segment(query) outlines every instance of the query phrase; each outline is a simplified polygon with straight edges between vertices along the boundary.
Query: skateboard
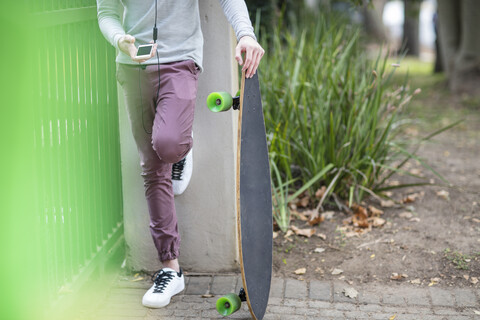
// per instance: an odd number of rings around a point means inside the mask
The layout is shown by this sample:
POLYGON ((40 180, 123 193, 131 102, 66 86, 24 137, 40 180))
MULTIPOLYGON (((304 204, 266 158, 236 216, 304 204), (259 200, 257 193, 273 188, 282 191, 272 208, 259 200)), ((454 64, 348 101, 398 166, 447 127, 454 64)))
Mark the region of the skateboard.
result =
POLYGON ((273 241, 272 232, 273 228, 271 187, 269 161, 264 119, 257 72, 252 78, 246 78, 243 72, 240 91, 235 98, 225 92, 212 92, 207 99, 207 106, 211 111, 216 112, 226 111, 232 108, 238 111, 238 136, 236 173, 237 195, 237 212, 238 244, 240 256, 240 263, 243 287, 238 294, 232 293, 223 296, 217 300, 216 305, 217 311, 224 316, 228 316, 241 308, 241 302, 245 301, 254 320, 262 320, 265 314, 269 296, 272 272, 272 249, 273 241))

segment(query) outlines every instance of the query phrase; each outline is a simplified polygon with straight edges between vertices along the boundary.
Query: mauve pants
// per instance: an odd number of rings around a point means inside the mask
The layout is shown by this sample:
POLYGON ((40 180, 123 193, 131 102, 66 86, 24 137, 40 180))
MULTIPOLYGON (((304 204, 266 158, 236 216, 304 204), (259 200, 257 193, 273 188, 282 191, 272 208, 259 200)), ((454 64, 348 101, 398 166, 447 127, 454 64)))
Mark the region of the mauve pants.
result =
POLYGON ((158 65, 150 65, 144 67, 119 64, 117 70, 117 80, 123 88, 127 110, 134 138, 139 152, 146 197, 150 216, 150 230, 160 261, 172 260, 179 256, 180 238, 177 222, 171 178, 172 164, 184 158, 193 145, 192 130, 198 76, 199 70, 192 60, 177 62, 160 65, 160 88, 157 100, 157 91, 159 84, 158 65))

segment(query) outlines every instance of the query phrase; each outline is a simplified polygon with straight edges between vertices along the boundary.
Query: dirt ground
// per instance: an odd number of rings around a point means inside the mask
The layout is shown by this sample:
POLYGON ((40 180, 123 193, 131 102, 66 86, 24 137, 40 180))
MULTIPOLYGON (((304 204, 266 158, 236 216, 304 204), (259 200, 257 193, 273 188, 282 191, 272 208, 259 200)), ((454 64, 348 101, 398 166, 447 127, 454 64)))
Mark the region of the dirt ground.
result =
MULTIPOLYGON (((480 287, 480 104, 478 100, 465 97, 453 97, 448 94, 443 79, 428 77, 418 80, 417 85, 427 87, 411 103, 407 109, 408 117, 417 121, 404 132, 411 139, 422 137, 460 119, 464 122, 424 143, 416 154, 450 182, 454 186, 426 186, 394 190, 391 198, 400 201, 410 196, 410 200, 401 205, 381 204, 379 200, 370 197, 366 203, 384 212, 378 216, 386 222, 382 226, 375 227, 361 235, 353 235, 350 229, 343 228, 343 221, 351 216, 337 210, 332 214, 327 214, 326 220, 315 227, 315 234, 309 238, 295 235, 287 236, 280 231, 274 241, 274 275, 299 279, 342 280, 352 284, 410 282, 412 286, 469 287, 480 287)), ((406 168, 411 172, 432 179, 437 183, 442 183, 440 179, 415 160, 411 160, 406 168)), ((416 182, 412 177, 396 175, 390 179, 389 184, 416 182)), ((300 229, 312 227, 297 218, 292 224, 300 229)))

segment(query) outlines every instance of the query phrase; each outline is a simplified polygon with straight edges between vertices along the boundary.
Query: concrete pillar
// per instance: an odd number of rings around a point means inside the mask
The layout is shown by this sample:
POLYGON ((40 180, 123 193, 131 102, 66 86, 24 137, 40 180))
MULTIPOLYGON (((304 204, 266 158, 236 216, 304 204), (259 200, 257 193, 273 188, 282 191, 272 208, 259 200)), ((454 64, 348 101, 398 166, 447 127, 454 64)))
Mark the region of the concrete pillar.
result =
MULTIPOLYGON (((180 231, 182 239, 180 263, 184 270, 195 272, 213 272, 232 271, 238 269, 238 253, 236 241, 235 162, 237 114, 231 111, 215 115, 207 109, 205 101, 211 91, 226 91, 235 93, 238 88, 238 69, 234 56, 236 40, 219 4, 218 0, 199 0, 202 28, 205 40, 204 51, 204 71, 200 76, 194 126, 193 173, 191 182, 184 194, 175 198, 180 231)), ((123 95, 119 85, 119 104, 124 206, 125 235, 127 246, 127 266, 134 270, 155 271, 161 266, 149 232, 148 210, 144 196, 143 181, 140 175, 139 159, 126 114, 123 95)))

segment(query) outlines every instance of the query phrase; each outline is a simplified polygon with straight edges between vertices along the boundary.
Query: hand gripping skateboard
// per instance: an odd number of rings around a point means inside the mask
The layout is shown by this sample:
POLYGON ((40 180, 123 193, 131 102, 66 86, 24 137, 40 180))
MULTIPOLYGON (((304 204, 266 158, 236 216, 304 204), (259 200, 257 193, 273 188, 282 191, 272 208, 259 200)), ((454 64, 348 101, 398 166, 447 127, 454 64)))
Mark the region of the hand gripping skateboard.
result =
POLYGON ((246 301, 253 319, 260 320, 264 317, 269 297, 272 269, 272 230, 273 226, 272 213, 272 201, 269 162, 264 120, 257 72, 253 78, 246 79, 243 72, 240 92, 235 98, 225 92, 212 92, 207 99, 207 105, 213 112, 228 111, 231 107, 239 111, 236 179, 237 187, 237 220, 239 253, 243 287, 238 295, 233 293, 229 294, 218 299, 216 305, 218 312, 225 316, 232 314, 240 308, 242 301, 246 301))

